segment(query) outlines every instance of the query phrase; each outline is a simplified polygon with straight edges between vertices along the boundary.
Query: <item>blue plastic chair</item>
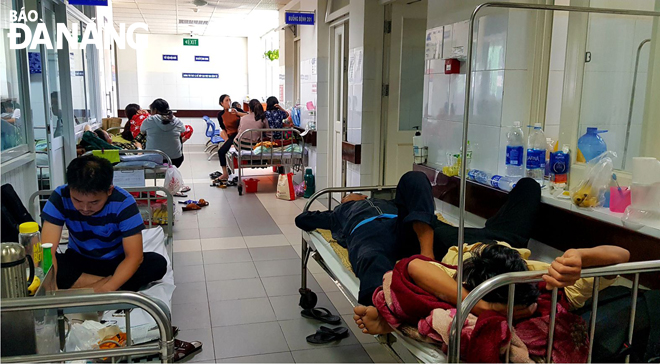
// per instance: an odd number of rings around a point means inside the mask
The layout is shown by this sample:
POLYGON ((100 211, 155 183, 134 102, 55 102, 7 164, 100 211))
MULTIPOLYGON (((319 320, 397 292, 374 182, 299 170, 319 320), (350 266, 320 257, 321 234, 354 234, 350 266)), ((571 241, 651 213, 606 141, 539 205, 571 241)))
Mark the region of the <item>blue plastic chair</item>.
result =
POLYGON ((205 121, 207 126, 206 130, 205 135, 210 138, 207 142, 205 152, 209 152, 211 153, 208 159, 209 161, 215 153, 215 151, 219 148, 219 144, 224 142, 224 139, 219 135, 221 130, 216 129, 216 124, 207 116, 202 117, 205 121))

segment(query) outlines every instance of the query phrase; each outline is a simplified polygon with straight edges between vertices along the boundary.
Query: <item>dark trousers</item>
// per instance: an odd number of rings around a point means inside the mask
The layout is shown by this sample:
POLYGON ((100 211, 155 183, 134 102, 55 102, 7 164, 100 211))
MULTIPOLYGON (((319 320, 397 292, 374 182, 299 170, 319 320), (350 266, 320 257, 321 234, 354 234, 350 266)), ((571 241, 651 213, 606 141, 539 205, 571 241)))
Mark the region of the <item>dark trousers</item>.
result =
POLYGON ((178 158, 172 159, 171 160, 173 165, 178 168, 181 166, 184 160, 184 156, 182 153, 182 156, 178 158))
POLYGON ((219 147, 218 151, 218 155, 221 167, 226 167, 227 165, 227 160, 226 155, 229 151, 237 135, 238 134, 232 134, 234 135, 229 135, 227 140, 224 143, 224 144, 219 147))
MULTIPOLYGON (((124 259, 126 255, 122 254, 110 260, 103 260, 90 258, 82 255, 70 248, 63 254, 57 252, 56 257, 58 265, 56 281, 59 289, 66 289, 71 288, 80 277, 84 273, 101 277, 107 277, 113 275, 118 266, 124 259)), ((166 259, 158 253, 151 252, 143 253, 143 261, 135 273, 119 290, 137 291, 143 286, 155 281, 159 280, 165 275, 167 267, 166 259)))
MULTIPOLYGON (((398 183, 395 201, 398 211, 398 219, 383 219, 368 223, 365 227, 356 230, 348 239, 349 255, 354 271, 360 280, 360 292, 358 300, 361 304, 370 305, 373 291, 382 284, 383 274, 392 269, 397 260, 420 253, 420 245, 412 223, 419 222, 429 224, 434 229, 434 254, 436 259, 442 259, 448 249, 458 244, 458 228, 439 221, 434 215, 435 207, 430 183, 426 175, 420 172, 407 172, 398 183)), ((526 178, 520 180, 516 186, 509 194, 507 202, 494 216, 487 220, 484 228, 465 228, 465 243, 490 242, 494 240, 503 241, 519 248, 526 247, 540 204, 540 185, 532 179, 526 178)))

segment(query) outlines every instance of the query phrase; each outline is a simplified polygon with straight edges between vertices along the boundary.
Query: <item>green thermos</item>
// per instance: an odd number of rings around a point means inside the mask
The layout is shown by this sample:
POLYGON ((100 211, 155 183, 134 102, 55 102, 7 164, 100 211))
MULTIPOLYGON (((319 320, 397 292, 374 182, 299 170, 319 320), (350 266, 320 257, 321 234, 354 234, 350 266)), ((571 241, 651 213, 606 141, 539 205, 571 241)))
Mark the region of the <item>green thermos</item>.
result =
POLYGON ((315 178, 312 172, 312 168, 306 168, 306 171, 304 177, 305 187, 305 191, 303 197, 306 198, 310 198, 315 192, 315 178))

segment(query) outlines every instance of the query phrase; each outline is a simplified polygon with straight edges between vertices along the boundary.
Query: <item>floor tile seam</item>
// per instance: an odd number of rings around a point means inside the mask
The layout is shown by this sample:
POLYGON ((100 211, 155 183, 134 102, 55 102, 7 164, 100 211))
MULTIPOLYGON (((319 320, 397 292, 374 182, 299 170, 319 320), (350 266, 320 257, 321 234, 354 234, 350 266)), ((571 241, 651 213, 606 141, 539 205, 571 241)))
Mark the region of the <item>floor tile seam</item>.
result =
POLYGON ((264 355, 280 354, 287 353, 291 353, 290 349, 289 351, 273 352, 274 353, 258 354, 250 355, 236 356, 224 358, 217 358, 214 360, 226 360, 237 359, 246 357, 250 357, 264 355))

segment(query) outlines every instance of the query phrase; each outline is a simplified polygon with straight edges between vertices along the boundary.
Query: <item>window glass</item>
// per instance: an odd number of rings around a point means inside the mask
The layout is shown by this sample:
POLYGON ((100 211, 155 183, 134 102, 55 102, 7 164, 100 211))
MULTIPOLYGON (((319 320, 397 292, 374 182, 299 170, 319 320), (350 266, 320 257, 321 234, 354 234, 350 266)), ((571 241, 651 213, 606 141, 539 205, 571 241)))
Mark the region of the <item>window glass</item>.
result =
MULTIPOLYGON (((22 106, 23 84, 23 77, 21 68, 19 67, 20 63, 19 50, 11 50, 8 37, 10 21, 9 17, 2 16, 0 20, 1 34, 0 41, 0 84, 1 132, 1 149, 3 153, 2 161, 7 160, 5 152, 15 148, 20 150, 23 145, 27 151, 27 134, 25 120, 25 111, 22 106)), ((15 1, 9 2, 3 1, 0 5, 0 14, 9 14, 9 11, 17 8, 15 1)), ((30 67, 32 72, 40 72, 41 65, 39 60, 34 67, 30 67)))

